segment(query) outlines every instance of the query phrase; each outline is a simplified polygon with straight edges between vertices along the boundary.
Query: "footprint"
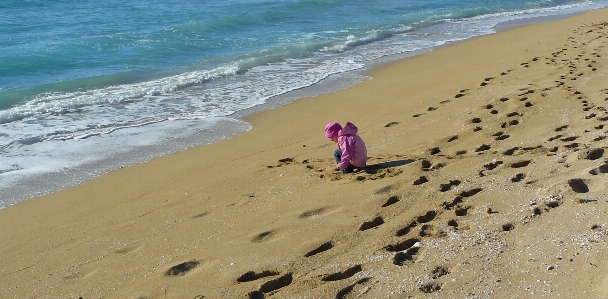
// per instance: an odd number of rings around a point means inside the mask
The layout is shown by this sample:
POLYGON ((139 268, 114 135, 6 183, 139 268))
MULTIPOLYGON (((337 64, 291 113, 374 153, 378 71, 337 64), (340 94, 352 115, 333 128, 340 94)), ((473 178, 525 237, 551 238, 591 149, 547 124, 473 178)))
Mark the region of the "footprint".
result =
POLYGON ((505 135, 501 135, 495 138, 495 140, 499 141, 504 140, 510 137, 510 135, 504 134, 505 135))
POLYGON ((434 236, 438 233, 438 229, 435 227, 431 225, 426 224, 422 226, 421 229, 420 234, 419 232, 420 237, 433 236, 434 236))
POLYGON ((432 171, 440 169, 446 166, 446 163, 438 163, 434 165, 429 161, 425 159, 424 158, 421 162, 422 170, 425 171, 432 171))
POLYGON ((404 236, 408 234, 411 230, 413 228, 417 226, 418 225, 416 221, 412 221, 412 222, 403 228, 399 230, 396 232, 396 236, 404 236))
POLYGON ((503 161, 495 161, 497 162, 493 162, 486 164, 483 166, 485 170, 492 170, 498 167, 498 166, 503 164, 503 161))
POLYGON ((432 279, 436 279, 446 275, 450 274, 450 270, 447 268, 442 266, 438 266, 434 268, 431 273, 431 277, 432 279))
POLYGON ((579 143, 574 143, 570 144, 563 146, 568 149, 572 149, 577 148, 579 147, 579 143))
POLYGON ((456 140, 460 137, 457 135, 453 135, 455 136, 451 136, 447 141, 447 142, 451 142, 456 140))
POLYGON ((589 189, 586 183, 586 180, 580 179, 576 178, 578 179, 570 179, 568 182, 569 186, 571 187, 574 192, 579 193, 585 193, 589 192, 589 189))
POLYGON ((360 226, 359 231, 363 231, 380 226, 380 225, 384 224, 384 221, 382 217, 380 216, 377 217, 371 221, 367 222, 365 222, 360 226))
POLYGON ((545 210, 545 211, 549 211, 551 209, 556 208, 561 205, 561 202, 556 200, 552 201, 550 201, 544 204, 545 210))
POLYGON ((521 148, 518 147, 513 147, 513 148, 505 150, 503 153, 505 155, 511 156, 514 155, 515 152, 519 149, 521 148))
POLYGON ((369 288, 362 285, 370 281, 370 278, 364 278, 359 280, 355 283, 339 291, 337 295, 336 294, 336 299, 354 299, 358 297, 368 291, 369 288))
POLYGON ((459 225, 456 220, 452 219, 453 220, 449 220, 447 223, 447 225, 452 227, 456 229, 458 229, 459 225))
POLYGON ((506 223, 501 226, 502 230, 506 232, 513 230, 515 227, 516 226, 512 223, 506 223))
POLYGON ((209 212, 203 212, 192 216, 192 218, 199 219, 204 217, 210 214, 209 212))
POLYGON ((426 177, 427 176, 420 176, 418 179, 413 182, 413 185, 420 185, 429 181, 428 180, 426 177))
POLYGON ((485 144, 483 144, 481 145, 475 149, 475 152, 482 152, 490 149, 491 147, 492 146, 485 144))
POLYGON ((481 118, 474 118, 470 121, 473 123, 480 123, 482 122, 481 118))
POLYGON ((305 254, 305 257, 308 257, 313 256, 326 251, 332 249, 334 245, 331 241, 324 243, 315 249, 305 254))
POLYGON ((519 182, 525 178, 525 174, 521 173, 518 173, 517 175, 511 178, 511 182, 515 183, 518 182, 519 182))
POLYGON ((301 218, 303 219, 322 215, 326 213, 327 209, 328 208, 324 207, 322 208, 316 209, 314 210, 306 211, 301 214, 300 214, 299 218, 301 218))
POLYGON ((589 173, 593 175, 597 175, 601 173, 608 173, 608 164, 603 164, 605 165, 602 165, 597 168, 595 168, 589 171, 589 173))
POLYGON ((457 207, 455 210, 455 214, 460 217, 465 216, 468 214, 468 210, 472 207, 468 206, 464 206, 466 207, 457 207))
POLYGON ((121 254, 125 254, 130 253, 136 251, 142 247, 142 245, 140 244, 130 244, 120 249, 115 251, 115 253, 121 254))
POLYGON ((568 142, 576 140, 579 137, 577 136, 572 136, 570 137, 562 138, 561 141, 568 142))
POLYGON ((386 124, 385 127, 389 127, 394 126, 399 124, 399 122, 390 122, 386 124))
POLYGON ((263 293, 269 293, 275 291, 279 289, 287 286, 291 284, 293 280, 293 275, 292 273, 288 273, 276 279, 268 281, 262 285, 261 286, 259 291, 263 293))
POLYGON ((436 216, 436 212, 433 210, 431 210, 427 212, 425 215, 419 216, 415 219, 420 223, 426 223, 432 221, 436 216))
POLYGON ((580 154, 584 159, 591 160, 596 160, 602 158, 604 153, 604 149, 602 148, 598 148, 596 149, 592 149, 585 151, 580 154))
POLYGON ((441 205, 444 209, 449 210, 453 207, 457 205, 462 202, 463 197, 462 196, 458 196, 454 198, 452 202, 443 202, 441 205))
POLYGON ((324 281, 336 281, 345 279, 349 278, 353 276, 357 273, 362 271, 362 267, 361 265, 357 265, 355 266, 350 268, 344 271, 332 274, 321 279, 324 281))
POLYGON ((295 159, 293 158, 283 158, 278 160, 278 164, 276 165, 270 165, 266 167, 268 168, 281 167, 287 165, 288 165, 295 162, 295 159))
POLYGON ((525 160, 521 161, 515 162, 511 164, 511 168, 520 168, 528 166, 531 162, 531 160, 525 160))
POLYGON ((503 123, 501 124, 501 128, 506 128, 510 126, 514 126, 519 124, 519 120, 515 119, 513 120, 512 120, 507 123, 503 123))
POLYGON ((551 137, 547 140, 550 142, 556 140, 564 136, 560 134, 557 135, 552 137, 551 137))
POLYGON ((200 264, 200 262, 196 260, 190 260, 192 261, 185 262, 172 267, 168 270, 166 271, 165 276, 183 276, 188 272, 196 267, 200 264))
POLYGON ((433 293, 441 290, 442 286, 442 285, 435 282, 431 282, 424 285, 419 288, 422 292, 427 293, 433 293))
POLYGON ((420 251, 420 247, 412 247, 403 252, 399 252, 394 256, 393 260, 393 264, 399 266, 403 266, 407 263, 410 262, 414 262, 414 259, 419 252, 420 251))
POLYGON ((429 151, 430 155, 435 155, 441 152, 440 148, 438 147, 433 147, 435 148, 430 148, 429 151))
POLYGON ((397 244, 391 245, 386 246, 385 249, 390 252, 397 252, 406 250, 412 248, 416 243, 420 241, 419 239, 415 238, 411 238, 397 244))
POLYGON ((258 243, 264 242, 269 240, 274 234, 276 232, 272 231, 267 231, 262 233, 261 233, 254 237, 251 241, 251 242, 258 243))
POLYGON ((381 206, 382 207, 387 207, 394 204, 399 202, 400 200, 400 196, 392 196, 387 200, 388 201, 381 206))
POLYGON ((460 185, 461 181, 459 180, 450 180, 450 182, 446 184, 440 184, 440 189, 439 187, 440 192, 445 192, 449 190, 452 186, 456 186, 460 185))
POLYGON ((475 195, 483 190, 482 188, 474 188, 472 189, 466 190, 461 192, 460 195, 462 197, 469 197, 475 195))
POLYGON ((257 273, 253 271, 246 272, 246 273, 237 278, 237 282, 248 282, 257 280, 262 278, 279 275, 280 273, 276 271, 273 271, 268 270, 258 273, 257 273))

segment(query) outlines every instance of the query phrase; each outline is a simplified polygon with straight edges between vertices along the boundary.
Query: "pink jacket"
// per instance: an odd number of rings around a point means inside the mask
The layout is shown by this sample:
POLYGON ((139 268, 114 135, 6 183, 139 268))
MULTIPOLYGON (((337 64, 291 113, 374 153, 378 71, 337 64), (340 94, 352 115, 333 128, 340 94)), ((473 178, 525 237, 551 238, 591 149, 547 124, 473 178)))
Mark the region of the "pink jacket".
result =
POLYGON ((358 129, 354 124, 348 122, 338 134, 338 146, 342 152, 341 161, 337 166, 340 168, 347 168, 350 163, 358 167, 365 167, 367 159, 367 150, 364 141, 357 135, 358 129))

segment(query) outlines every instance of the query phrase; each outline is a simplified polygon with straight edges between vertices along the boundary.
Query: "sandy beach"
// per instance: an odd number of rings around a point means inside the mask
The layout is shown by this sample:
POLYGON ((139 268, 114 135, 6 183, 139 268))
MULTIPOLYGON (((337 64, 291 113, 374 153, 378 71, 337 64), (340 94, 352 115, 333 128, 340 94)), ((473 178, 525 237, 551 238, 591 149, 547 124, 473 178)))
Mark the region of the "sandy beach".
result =
POLYGON ((518 27, 444 47, 376 69, 367 74, 372 79, 340 91, 298 101, 251 116, 252 130, 230 139, 118 170, 76 187, 0 209, 0 293, 2 298, 449 298, 604 298, 608 296, 608 252, 606 134, 608 130, 608 58, 608 9, 587 12, 567 19, 518 27), (332 153, 336 145, 323 136, 323 127, 330 121, 355 123, 368 148, 368 168, 345 175, 335 171, 332 153))

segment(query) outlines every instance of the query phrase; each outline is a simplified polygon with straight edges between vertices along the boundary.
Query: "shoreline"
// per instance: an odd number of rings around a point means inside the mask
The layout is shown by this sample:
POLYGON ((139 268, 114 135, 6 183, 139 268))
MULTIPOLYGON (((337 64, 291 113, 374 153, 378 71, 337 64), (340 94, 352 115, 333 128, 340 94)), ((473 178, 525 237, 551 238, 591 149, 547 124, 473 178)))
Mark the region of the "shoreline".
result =
MULTIPOLYGON (((385 56, 368 63, 361 69, 331 76, 313 85, 271 98, 261 105, 237 111, 231 115, 202 120, 204 128, 186 138, 187 140, 178 141, 179 146, 163 147, 158 141, 151 145, 134 148, 128 151, 88 163, 81 164, 76 167, 64 167, 61 172, 54 171, 41 173, 24 179, 18 178, 19 183, 14 183, 2 189, 3 194, 7 195, 0 203, 4 207, 36 197, 60 191, 83 183, 115 170, 145 162, 184 150, 217 142, 229 138, 247 131, 248 124, 239 123, 228 129, 218 129, 232 120, 241 121, 246 121, 247 116, 266 110, 274 109, 294 101, 344 89, 370 79, 365 74, 399 60, 406 59, 443 47, 468 40, 468 39, 448 43, 423 50, 385 56), (219 123, 222 125, 214 125, 209 129, 205 123, 219 123), (196 139, 203 141, 191 142, 196 139), (141 153, 145 153, 143 159, 141 153)), ((501 23, 495 26, 495 31, 542 22, 562 19, 577 14, 572 12, 555 15, 530 17, 501 23)), ((121 131, 128 135, 134 128, 122 128, 121 131)), ((191 120, 178 120, 183 123, 194 122, 191 120)), ((161 125, 173 121, 162 121, 161 125)), ((80 157, 79 159, 88 159, 88 157, 80 157)))
POLYGON ((601 270, 608 262, 607 243, 605 167, 601 166, 605 147, 604 104, 605 88, 601 78, 608 73, 607 50, 608 36, 602 23, 608 13, 604 8, 561 20, 517 27, 452 44, 371 70, 367 75, 373 78, 342 90, 292 102, 244 117, 254 128, 222 142, 197 147, 111 172, 76 187, 18 203, 0 210, 2 292, 19 297, 148 298, 293 297, 346 296, 399 298, 460 297, 475 293, 477 297, 578 295, 589 299, 608 294, 607 277, 601 270), (354 121, 368 147, 370 157, 368 170, 348 176, 330 172, 332 145, 322 138, 322 127, 329 121, 354 121))

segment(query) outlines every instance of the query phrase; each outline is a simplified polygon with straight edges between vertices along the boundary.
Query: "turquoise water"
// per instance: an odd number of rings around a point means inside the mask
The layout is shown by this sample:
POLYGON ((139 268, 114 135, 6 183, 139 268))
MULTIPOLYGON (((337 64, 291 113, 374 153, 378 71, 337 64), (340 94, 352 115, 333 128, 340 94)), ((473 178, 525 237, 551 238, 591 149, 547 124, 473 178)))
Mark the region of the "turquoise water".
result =
POLYGON ((496 24, 510 20, 576 12, 607 6, 605 1, 528 0, 482 1, 423 0, 399 1, 294 0, 274 1, 246 0, 229 1, 115 0, 5 0, 0 3, 0 207, 25 199, 76 184, 121 166, 128 165, 193 146, 223 139, 250 128, 248 124, 230 117, 233 113, 263 104, 275 97, 362 69, 380 59, 424 51, 443 44, 493 32, 496 24))

